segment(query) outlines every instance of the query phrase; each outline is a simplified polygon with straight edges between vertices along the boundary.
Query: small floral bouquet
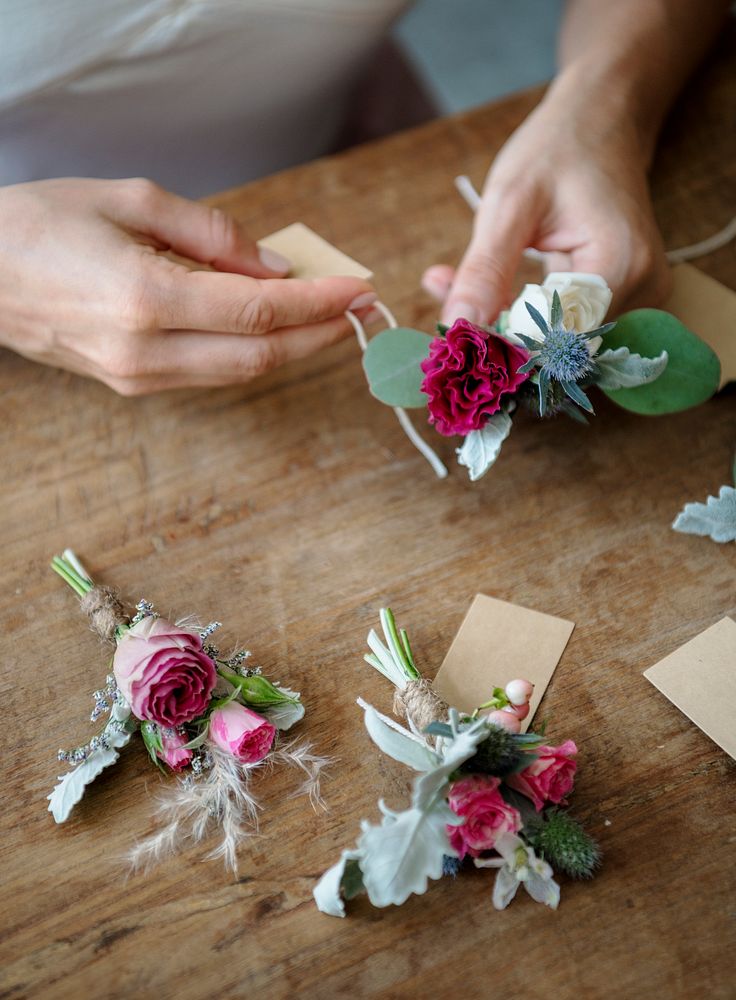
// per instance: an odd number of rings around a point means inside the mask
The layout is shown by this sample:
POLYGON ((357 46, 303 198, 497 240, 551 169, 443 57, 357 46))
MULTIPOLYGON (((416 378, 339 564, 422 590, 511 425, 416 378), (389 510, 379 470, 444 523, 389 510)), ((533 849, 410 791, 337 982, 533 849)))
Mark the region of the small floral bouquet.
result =
MULTIPOLYGON (((512 412, 522 406, 541 418, 563 413, 583 423, 594 410, 587 391, 596 387, 624 408, 640 414, 655 415, 680 411, 704 402, 717 391, 720 379, 720 361, 711 349, 668 312, 643 308, 621 315, 616 322, 603 323, 611 301, 611 290, 598 274, 550 273, 541 285, 528 284, 508 312, 503 312, 494 326, 482 327, 460 318, 450 327, 440 326, 438 336, 392 325, 364 344, 363 364, 373 396, 395 408, 407 433, 405 408, 428 408, 429 421, 442 436, 463 436, 457 459, 474 481, 484 475, 496 460, 512 426, 512 412)), ((447 472, 435 454, 426 455, 441 477, 447 472)), ((429 450, 412 437, 424 454, 429 450)))
POLYGON ((372 630, 367 639, 372 652, 364 658, 395 685, 394 712, 408 721, 408 729, 359 699, 368 733, 382 752, 416 771, 410 808, 398 813, 379 803, 383 818, 379 826, 365 821, 355 849, 343 851, 340 861, 324 874, 313 892, 319 910, 334 916, 345 916, 344 902, 365 891, 374 906, 400 905, 412 894, 424 894, 429 880, 456 874, 470 859, 477 868, 497 868, 493 894, 494 907, 504 910, 522 884, 533 899, 555 909, 561 893, 553 869, 575 878, 590 878, 600 864, 600 850, 564 807, 575 782, 577 746, 571 739, 552 747, 541 733, 521 733, 521 721, 528 716, 532 685, 521 678, 493 691, 491 699, 468 716, 448 707, 417 670, 406 632, 397 630, 391 610, 380 611, 385 642, 372 630))
POLYGON ((109 716, 101 731, 76 749, 59 751, 59 760, 72 766, 49 796, 49 809, 57 823, 64 823, 88 786, 103 770, 117 761, 120 749, 138 732, 152 760, 163 772, 172 771, 182 776, 158 805, 166 825, 132 849, 130 859, 134 866, 149 866, 187 841, 201 842, 213 823, 220 826, 223 841, 207 857, 222 857, 228 867, 237 872, 237 847, 256 829, 259 804, 250 791, 250 777, 267 763, 286 762, 296 766, 304 775, 303 786, 294 794, 307 793, 314 805, 320 804, 320 772, 329 761, 312 753, 309 744, 284 744, 279 735, 304 717, 300 694, 267 679, 259 669, 244 666, 251 654, 242 650, 224 658, 209 638, 221 624, 215 621, 202 628, 187 620, 174 624, 159 616, 149 602, 141 600, 129 617, 115 591, 95 584, 72 551, 67 550, 62 557, 55 557, 51 566, 75 591, 95 633, 115 647, 105 685, 95 692, 91 722, 109 716))

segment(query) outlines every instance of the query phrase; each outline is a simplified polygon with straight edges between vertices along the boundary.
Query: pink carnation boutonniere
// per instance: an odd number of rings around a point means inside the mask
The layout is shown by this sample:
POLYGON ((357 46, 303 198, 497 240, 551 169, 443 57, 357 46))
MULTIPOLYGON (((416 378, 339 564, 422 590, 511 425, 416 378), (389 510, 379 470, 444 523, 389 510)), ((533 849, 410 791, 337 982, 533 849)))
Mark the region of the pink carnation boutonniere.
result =
POLYGON ((161 811, 169 818, 164 827, 138 844, 129 855, 134 866, 148 866, 188 840, 200 841, 211 827, 219 824, 223 837, 216 851, 235 872, 238 846, 254 830, 258 804, 251 790, 253 776, 267 759, 293 764, 305 777, 301 790, 307 793, 315 806, 321 803, 320 774, 328 759, 312 754, 310 744, 285 744, 279 735, 304 717, 300 694, 267 679, 259 669, 246 665, 251 653, 243 651, 224 657, 211 639, 220 622, 197 627, 189 622, 173 623, 159 616, 149 602, 141 600, 130 614, 112 589, 96 585, 74 554, 68 550, 51 565, 79 596, 82 609, 99 638, 113 645, 112 668, 103 687, 95 691, 91 722, 107 719, 100 730, 85 744, 58 753, 59 760, 70 766, 49 797, 49 810, 58 824, 65 821, 91 781, 119 758, 119 751, 138 734, 151 758, 161 770, 181 775, 161 811))

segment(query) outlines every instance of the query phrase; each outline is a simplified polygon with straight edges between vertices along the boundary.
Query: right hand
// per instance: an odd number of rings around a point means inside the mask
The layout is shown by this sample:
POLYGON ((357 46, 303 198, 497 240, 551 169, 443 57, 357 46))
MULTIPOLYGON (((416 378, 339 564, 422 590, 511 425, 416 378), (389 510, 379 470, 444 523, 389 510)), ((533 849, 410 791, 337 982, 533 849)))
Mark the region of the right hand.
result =
POLYGON ((350 307, 363 316, 376 296, 368 282, 352 277, 329 277, 308 281, 284 278, 290 263, 269 251, 263 251, 244 234, 237 222, 221 211, 174 195, 145 180, 58 179, 0 188, 0 344, 28 358, 99 379, 124 396, 186 386, 217 386, 243 382, 289 360, 300 358, 347 336, 352 330, 343 313, 350 307), (167 250, 216 270, 207 270, 164 255, 167 250))

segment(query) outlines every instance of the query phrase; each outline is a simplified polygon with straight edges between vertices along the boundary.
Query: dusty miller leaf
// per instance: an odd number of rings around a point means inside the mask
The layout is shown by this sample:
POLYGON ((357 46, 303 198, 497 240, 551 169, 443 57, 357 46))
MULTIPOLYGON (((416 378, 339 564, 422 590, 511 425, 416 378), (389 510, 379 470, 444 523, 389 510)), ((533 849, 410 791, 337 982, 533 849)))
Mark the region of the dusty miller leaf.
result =
POLYGON ((465 438, 463 444, 457 451, 459 464, 468 468, 470 481, 476 481, 483 476, 498 458, 503 442, 509 435, 512 424, 511 418, 506 412, 502 411, 493 415, 481 430, 471 431, 465 438))
POLYGON ((709 496, 705 503, 694 502, 686 504, 673 523, 674 530, 681 532, 710 537, 714 541, 721 543, 736 540, 736 488, 724 484, 720 489, 718 497, 709 496))
POLYGON ((115 763, 119 757, 117 750, 129 743, 131 733, 127 731, 105 730, 110 742, 110 749, 99 749, 91 753, 86 760, 65 775, 59 777, 58 783, 48 797, 49 809, 57 823, 62 823, 67 820, 73 808, 81 799, 87 786, 107 767, 115 763))
POLYGON ((397 723, 378 712, 372 706, 366 705, 364 719, 366 728, 372 740, 385 754, 417 771, 426 772, 437 766, 440 760, 421 738, 416 737, 397 723))
POLYGON ((360 890, 356 885, 356 874, 354 869, 358 864, 359 854, 355 851, 342 851, 341 859, 324 873, 313 890, 313 896, 317 906, 320 911, 329 915, 341 917, 345 917, 345 911, 343 899, 343 889, 345 898, 352 898, 360 890), (346 884, 343 886, 344 879, 346 884))
POLYGON ((668 353, 664 349, 657 357, 647 358, 632 352, 625 346, 610 350, 605 350, 596 356, 595 362, 600 374, 596 377, 595 382, 601 389, 612 390, 624 388, 632 388, 652 382, 662 374, 668 364, 668 353))

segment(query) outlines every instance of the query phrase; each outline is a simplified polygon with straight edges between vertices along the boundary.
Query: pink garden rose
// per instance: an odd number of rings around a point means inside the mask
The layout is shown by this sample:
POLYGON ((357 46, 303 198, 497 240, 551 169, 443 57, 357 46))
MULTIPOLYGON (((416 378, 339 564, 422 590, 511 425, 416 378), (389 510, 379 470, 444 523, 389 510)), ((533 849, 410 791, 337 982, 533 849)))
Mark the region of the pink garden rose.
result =
POLYGON ((490 416, 499 411, 503 395, 512 394, 529 378, 529 373, 518 374, 518 370, 528 359, 528 353, 510 344, 499 336, 488 332, 463 319, 458 319, 443 337, 436 337, 430 346, 430 355, 420 364, 425 376, 420 388, 428 397, 429 420, 444 436, 465 435, 484 426, 490 416))
POLYGON ((181 771, 191 763, 193 753, 191 749, 185 749, 185 744, 189 742, 189 738, 186 733, 165 726, 161 731, 162 751, 158 751, 158 757, 169 767, 175 771, 181 771))
POLYGON ((217 679, 214 663, 204 651, 202 642, 197 632, 177 626, 161 618, 147 616, 134 625, 119 641, 113 658, 113 670, 118 687, 130 705, 133 715, 142 720, 150 720, 163 727, 175 728, 202 715, 207 707, 217 679))
POLYGON ((482 852, 493 849, 497 839, 503 834, 516 833, 522 828, 521 814, 504 800, 499 790, 500 778, 483 775, 473 775, 454 782, 451 786, 448 801, 453 812, 466 819, 464 825, 447 827, 451 845, 462 859, 468 854, 476 858, 482 852))
POLYGON ((234 701, 213 711, 210 718, 210 738, 222 750, 233 755, 242 763, 251 764, 257 763, 267 755, 273 744, 276 732, 275 727, 262 716, 234 701))
POLYGON ((542 746, 535 751, 538 756, 534 762, 521 772, 509 776, 506 780, 507 784, 532 800, 537 811, 541 810, 546 802, 561 803, 572 792, 577 765, 574 758, 577 753, 577 747, 574 741, 568 739, 560 747, 542 746))

